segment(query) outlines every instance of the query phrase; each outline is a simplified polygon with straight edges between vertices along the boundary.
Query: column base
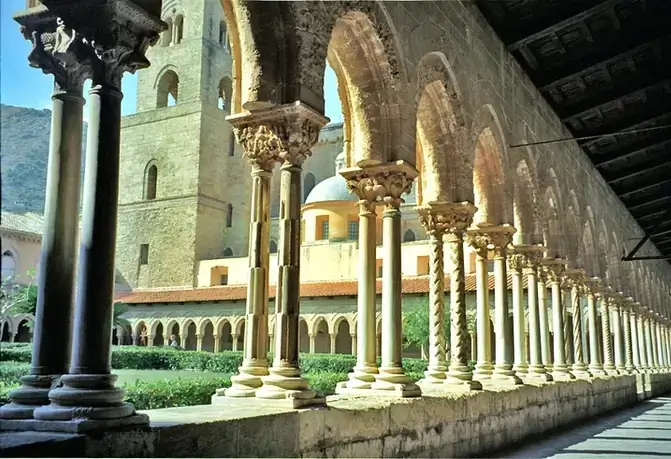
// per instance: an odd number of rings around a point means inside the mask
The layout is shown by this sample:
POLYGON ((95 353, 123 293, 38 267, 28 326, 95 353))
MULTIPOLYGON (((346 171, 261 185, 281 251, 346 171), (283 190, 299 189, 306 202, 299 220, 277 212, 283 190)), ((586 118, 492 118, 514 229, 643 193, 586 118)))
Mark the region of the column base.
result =
POLYGON ((487 363, 477 364, 473 372, 473 379, 480 381, 491 379, 493 372, 493 365, 489 362, 487 363))
POLYGON ((551 374, 554 381, 568 381, 575 380, 576 376, 568 370, 566 366, 558 368, 556 365, 551 374))
POLYGON ((495 386, 512 386, 523 385, 524 383, 522 379, 510 370, 511 374, 507 373, 498 373, 495 371, 492 376, 491 379, 486 382, 486 385, 495 386))
POLYGON ((591 373, 593 377, 600 377, 607 376, 607 374, 605 370, 600 366, 591 366, 592 365, 588 366, 589 373, 591 373))
POLYGON ((406 397, 416 397, 421 396, 421 389, 414 383, 409 378, 402 367, 381 367, 378 374, 375 377, 375 382, 371 384, 371 390, 380 391, 389 391, 397 396, 406 397))
POLYGON ((447 373, 447 366, 443 365, 439 365, 434 367, 429 367, 424 373, 425 377, 421 380, 422 384, 441 384, 445 381, 447 373))
POLYGON ((9 392, 8 396, 10 403, 0 407, 0 419, 32 419, 34 410, 50 403, 48 395, 51 388, 54 383, 62 375, 25 375, 20 380, 22 384, 20 387, 9 392))
MULTIPOLYGON (((260 388, 263 384, 262 377, 269 375, 269 371, 267 366, 267 362, 261 362, 259 360, 257 365, 244 365, 239 368, 239 374, 231 377, 231 387, 220 392, 227 397, 254 397, 256 394, 256 390, 260 388)), ((219 388, 216 394, 220 394, 219 388)))
POLYGON ((529 383, 533 384, 534 383, 546 383, 554 381, 552 375, 546 372, 535 372, 529 371, 529 372, 521 376, 522 379, 525 384, 529 383))
POLYGON ((371 384, 375 382, 375 377, 378 373, 378 369, 377 366, 371 365, 369 366, 358 366, 354 367, 352 372, 348 374, 349 380, 338 384, 344 384, 348 388, 354 390, 370 390, 371 384))
MULTIPOLYGON (((19 420, 15 419, 3 421, 0 427, 0 431, 31 431, 71 433, 75 434, 93 431, 104 431, 123 428, 141 428, 149 426, 149 417, 145 414, 134 413, 134 414, 122 418, 108 419, 90 419, 82 417, 78 417, 68 420, 55 420, 29 419, 19 420)), ((47 409, 49 406, 43 408, 47 409)))
POLYGON ((291 367, 283 368, 274 367, 270 369, 270 375, 262 378, 263 386, 256 391, 256 398, 265 400, 269 400, 273 402, 280 401, 294 408, 298 408, 302 406, 321 404, 325 404, 325 397, 320 396, 314 391, 310 389, 307 381, 300 376, 300 369, 291 367))
POLYGON ((529 372, 529 364, 525 363, 521 363, 517 364, 514 364, 512 368, 512 369, 516 374, 520 375, 525 374, 529 372))

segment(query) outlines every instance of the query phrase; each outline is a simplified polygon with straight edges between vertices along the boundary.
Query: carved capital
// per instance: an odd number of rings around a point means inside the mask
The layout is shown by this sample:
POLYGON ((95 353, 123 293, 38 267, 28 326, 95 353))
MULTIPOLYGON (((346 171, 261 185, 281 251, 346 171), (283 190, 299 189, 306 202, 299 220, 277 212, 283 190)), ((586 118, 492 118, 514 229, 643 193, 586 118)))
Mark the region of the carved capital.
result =
POLYGON ((598 294, 601 288, 601 280, 597 277, 592 277, 586 279, 584 283, 588 295, 598 296, 598 294))
POLYGON ((468 202, 459 203, 435 202, 424 206, 416 207, 419 217, 420 222, 428 234, 436 237, 440 237, 446 233, 451 234, 462 240, 464 232, 472 224, 473 216, 477 210, 475 206, 468 202))
POLYGON ((234 127, 234 132, 238 142, 244 149, 244 156, 252 165, 255 170, 260 170, 270 173, 275 165, 277 159, 281 148, 281 143, 277 135, 266 125, 262 124, 242 127, 234 127))
POLYGON ((560 258, 545 258, 541 260, 540 265, 542 270, 549 282, 556 283, 561 283, 562 272, 566 269, 566 261, 560 258))
POLYGON ((564 288, 570 289, 575 288, 582 289, 584 283, 585 277, 585 272, 580 269, 565 269, 562 274, 564 288))
POLYGON ((513 251, 509 256, 509 263, 512 269, 522 269, 525 274, 533 274, 537 272, 545 250, 544 246, 538 245, 517 245, 513 247, 513 251))
POLYGON ((367 201, 369 205, 382 204, 388 209, 397 209, 405 202, 401 196, 411 190, 412 182, 417 175, 417 171, 413 167, 402 161, 379 165, 344 169, 340 173, 346 179, 348 189, 362 201, 367 201))
POLYGON ((487 250, 493 250, 496 257, 504 256, 508 246, 512 242, 512 238, 516 230, 512 226, 508 225, 492 226, 478 225, 467 230, 466 234, 468 242, 476 251, 479 255, 486 254, 487 250))

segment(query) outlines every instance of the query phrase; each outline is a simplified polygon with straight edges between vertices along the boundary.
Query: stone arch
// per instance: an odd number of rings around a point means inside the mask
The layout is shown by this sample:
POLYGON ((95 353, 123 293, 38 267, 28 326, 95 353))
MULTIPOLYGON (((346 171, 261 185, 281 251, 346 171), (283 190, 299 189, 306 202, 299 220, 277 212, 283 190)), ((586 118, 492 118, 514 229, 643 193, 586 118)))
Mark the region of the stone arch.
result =
POLYGON ((461 102, 461 95, 454 73, 444 53, 432 52, 422 57, 417 66, 416 73, 416 116, 417 120, 416 131, 416 166, 420 173, 418 178, 417 195, 418 204, 436 201, 449 201, 454 202, 473 201, 472 188, 469 177, 472 166, 463 153, 467 138, 461 102))
POLYGON ((525 159, 521 159, 517 165, 516 170, 516 180, 514 180, 513 197, 513 219, 514 225, 517 230, 514 236, 514 244, 528 244, 541 243, 542 239, 541 230, 539 226, 540 220, 537 210, 537 185, 534 174, 529 164, 530 162, 525 159))
MULTIPOLYGON (((384 163, 391 160, 404 159, 414 165, 414 136, 403 136, 401 125, 401 110, 397 90, 399 83, 395 75, 394 54, 390 54, 390 47, 385 48, 377 27, 384 23, 371 20, 372 13, 348 9, 354 5, 343 5, 333 1, 328 7, 332 9, 329 20, 330 39, 326 40, 328 46, 325 57, 336 74, 338 82, 338 90, 343 110, 346 165, 363 166, 384 163)), ((320 80, 320 91, 323 91, 323 78, 326 60, 317 54, 306 62, 311 67, 317 67, 320 80)), ((370 8, 384 8, 378 2, 370 8)))
POLYGON ((306 320, 302 316, 299 320, 299 351, 302 353, 309 353, 310 349, 309 328, 306 320))
POLYGON ((29 317, 25 317, 19 321, 16 327, 15 334, 14 342, 27 343, 31 342, 32 337, 32 333, 29 326, 30 322, 29 317))
POLYGON ((174 18, 173 23, 174 35, 173 33, 174 39, 174 44, 180 44, 184 36, 184 17, 183 13, 178 13, 174 18))
POLYGON ((144 320, 139 320, 135 325, 134 330, 134 334, 135 340, 134 344, 136 343, 141 346, 147 346, 147 338, 142 335, 148 335, 150 328, 144 320))
POLYGON ((172 339, 171 338, 174 334, 178 344, 181 346, 183 341, 184 337, 181 336, 181 332, 182 328, 180 326, 179 322, 175 319, 169 319, 166 324, 165 328, 165 332, 169 339, 171 344, 172 339))
POLYGON ((214 326, 213 321, 207 318, 200 322, 199 327, 199 333, 201 337, 202 349, 204 351, 215 352, 217 351, 214 346, 214 326))
POLYGON ((543 204, 545 207, 545 233, 544 238, 547 249, 548 257, 555 258, 565 256, 564 240, 561 235, 561 224, 560 219, 561 211, 556 194, 552 188, 546 188, 543 200, 543 204))
POLYGON ((156 100, 156 108, 164 108, 178 104, 179 86, 179 78, 175 66, 166 66, 159 74, 154 87, 155 87, 157 95, 156 100))
POLYGON ((11 334, 10 329, 10 325, 8 320, 4 320, 6 321, 2 321, 2 327, 0 333, 0 342, 6 342, 10 341, 11 334))
POLYGON ((232 325, 232 329, 234 334, 240 335, 244 328, 246 320, 245 317, 237 317, 233 320, 232 325))
POLYGON ((312 323, 312 333, 314 341, 314 353, 330 353, 330 331, 328 322, 325 317, 320 315, 315 318, 312 323))
POLYGON ((155 327, 153 335, 153 340, 152 342, 153 346, 162 346, 166 345, 164 336, 165 330, 162 322, 157 320, 155 327))
POLYGON ((233 349, 233 341, 232 337, 233 331, 231 321, 225 318, 221 318, 217 323, 216 327, 217 333, 220 339, 220 344, 219 348, 216 352, 223 350, 229 350, 229 351, 233 349))
POLYGON ((339 354, 352 354, 352 329, 348 321, 343 318, 343 319, 335 322, 334 331, 335 329, 335 352, 339 354))
POLYGON ((181 328, 183 330, 182 343, 182 347, 187 350, 196 350, 197 346, 197 341, 196 337, 197 331, 197 325, 193 319, 188 318, 183 321, 181 328))
POLYGON ((478 223, 501 224, 513 222, 509 208, 506 174, 507 169, 506 154, 506 143, 498 117, 491 105, 485 105, 477 111, 473 124, 476 137, 473 152, 473 187, 474 203, 478 210, 474 219, 478 223))
POLYGON ((172 41, 173 27, 173 22, 172 17, 166 17, 162 19, 168 25, 167 30, 165 30, 162 34, 161 42, 161 46, 166 47, 170 45, 172 41))
POLYGON ((601 277, 603 280, 605 277, 608 265, 608 231, 602 218, 599 224, 597 257, 598 259, 598 272, 597 276, 601 277))

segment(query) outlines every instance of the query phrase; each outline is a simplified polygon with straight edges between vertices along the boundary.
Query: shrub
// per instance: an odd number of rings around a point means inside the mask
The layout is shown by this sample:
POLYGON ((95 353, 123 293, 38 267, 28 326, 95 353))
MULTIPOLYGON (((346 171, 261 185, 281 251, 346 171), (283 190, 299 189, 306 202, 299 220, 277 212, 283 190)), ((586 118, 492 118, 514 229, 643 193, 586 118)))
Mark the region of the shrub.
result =
POLYGON ((11 384, 18 384, 19 379, 24 375, 28 374, 29 370, 29 365, 22 362, 17 362, 7 361, 0 364, 0 383, 11 384))
POLYGON ((134 405, 137 410, 144 410, 183 406, 210 404, 211 398, 217 389, 230 386, 230 376, 220 378, 194 378, 156 381, 146 382, 140 381, 125 386, 126 394, 125 400, 134 405))
POLYGON ((15 383, 13 384, 9 384, 2 382, 0 382, 0 406, 1 406, 9 402, 8 397, 8 393, 12 390, 18 387, 19 385, 15 383))
POLYGON ((31 360, 32 350, 30 345, 25 346, 5 346, 4 342, 0 347, 0 361, 10 361, 19 362, 30 363, 31 360))
POLYGON ((336 383, 343 381, 347 381, 348 377, 347 373, 314 372, 316 373, 306 373, 302 376, 307 379, 312 389, 322 395, 331 395, 335 393, 336 383))

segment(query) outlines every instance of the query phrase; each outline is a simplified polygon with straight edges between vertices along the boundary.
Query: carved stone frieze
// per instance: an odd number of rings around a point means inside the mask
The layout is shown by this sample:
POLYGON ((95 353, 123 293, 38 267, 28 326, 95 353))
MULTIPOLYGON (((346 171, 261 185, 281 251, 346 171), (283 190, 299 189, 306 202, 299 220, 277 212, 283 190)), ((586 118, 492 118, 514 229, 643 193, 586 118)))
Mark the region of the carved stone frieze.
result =
POLYGON ((310 150, 316 143, 321 129, 329 120, 317 112, 301 103, 297 103, 284 105, 259 112, 238 114, 227 118, 233 126, 238 142, 244 147, 245 155, 251 163, 262 170, 271 171, 276 161, 301 167, 306 158, 312 154, 310 150))
POLYGON ((347 182, 348 189, 361 200, 383 205, 388 209, 397 209, 405 202, 402 195, 410 192, 413 181, 418 174, 415 168, 402 161, 379 165, 344 169, 340 172, 347 182))
POLYGON ((438 237, 446 233, 456 235, 461 239, 465 231, 472 224, 473 216, 477 210, 475 206, 468 202, 458 203, 441 202, 437 203, 430 203, 424 206, 416 207, 419 217, 420 222, 428 234, 438 237))

